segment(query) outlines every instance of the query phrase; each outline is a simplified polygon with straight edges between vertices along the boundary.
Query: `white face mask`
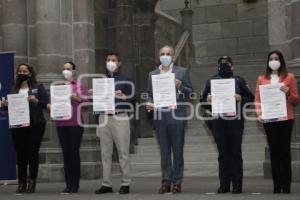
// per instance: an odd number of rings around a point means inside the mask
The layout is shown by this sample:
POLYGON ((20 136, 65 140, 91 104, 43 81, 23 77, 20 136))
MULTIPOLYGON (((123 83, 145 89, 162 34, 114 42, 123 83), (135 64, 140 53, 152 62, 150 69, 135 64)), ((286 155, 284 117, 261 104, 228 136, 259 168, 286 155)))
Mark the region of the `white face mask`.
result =
POLYGON ((73 75, 72 71, 68 70, 64 70, 63 69, 62 74, 66 80, 70 80, 71 79, 73 75))
POLYGON ((164 55, 162 56, 160 56, 160 61, 163 66, 169 66, 172 62, 172 56, 164 55))
POLYGON ((109 72, 114 72, 118 67, 116 63, 111 61, 110 61, 106 63, 106 67, 109 72))
POLYGON ((279 69, 281 65, 279 61, 277 60, 272 60, 274 61, 269 61, 269 66, 272 70, 277 71, 279 69))

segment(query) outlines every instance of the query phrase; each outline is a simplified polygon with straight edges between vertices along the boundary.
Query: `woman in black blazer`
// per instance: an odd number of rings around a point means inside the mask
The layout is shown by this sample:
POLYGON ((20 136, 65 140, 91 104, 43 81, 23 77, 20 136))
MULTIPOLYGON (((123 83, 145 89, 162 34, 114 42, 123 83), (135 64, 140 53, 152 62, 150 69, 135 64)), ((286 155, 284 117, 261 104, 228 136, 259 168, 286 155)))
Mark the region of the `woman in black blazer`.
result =
MULTIPOLYGON (((20 64, 17 68, 16 72, 17 76, 16 79, 14 87, 13 85, 12 93, 28 93, 28 99, 30 111, 30 127, 12 128, 11 131, 13 140, 17 156, 18 176, 18 182, 19 184, 16 193, 34 193, 35 191, 36 181, 38 173, 39 161, 39 151, 41 143, 44 133, 46 125, 46 121, 43 113, 43 109, 46 109, 49 99, 47 92, 42 84, 38 83, 36 80, 35 73, 32 67, 27 64, 20 64), (26 173, 29 166, 29 174, 26 173)), ((7 101, 3 101, 1 106, 7 106, 7 101)))

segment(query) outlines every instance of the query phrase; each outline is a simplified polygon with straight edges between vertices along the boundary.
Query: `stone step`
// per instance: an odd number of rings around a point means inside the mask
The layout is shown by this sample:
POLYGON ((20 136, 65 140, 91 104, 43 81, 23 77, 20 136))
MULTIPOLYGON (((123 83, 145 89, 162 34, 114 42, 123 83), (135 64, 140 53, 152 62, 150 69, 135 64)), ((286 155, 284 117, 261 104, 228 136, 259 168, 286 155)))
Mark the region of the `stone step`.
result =
POLYGON ((81 144, 82 147, 90 147, 94 146, 93 147, 101 145, 99 144, 99 139, 96 135, 96 131, 94 134, 83 134, 83 136, 81 144))
MULTIPOLYGON (((48 164, 40 164, 39 166, 39 170, 38 181, 41 182, 59 182, 64 181, 64 165, 62 164, 50 164, 46 163, 48 164)), ((99 162, 81 162, 81 178, 82 180, 86 180, 99 179, 102 173, 101 169, 102 171, 101 163, 99 162)))
MULTIPOLYGON (((206 128, 198 129, 195 128, 191 129, 187 129, 185 133, 186 135, 186 137, 199 136, 205 136, 213 134, 205 127, 206 128)), ((248 135, 264 135, 264 131, 256 129, 246 129, 245 128, 243 136, 248 135)))
MULTIPOLYGON (((185 162, 191 162, 195 161, 200 162, 208 162, 208 163, 212 162, 216 162, 218 159, 218 154, 216 153, 184 153, 184 158, 185 162)), ((131 162, 134 164, 149 162, 152 163, 156 163, 159 159, 160 161, 160 156, 154 155, 150 155, 146 156, 142 155, 132 155, 131 158, 131 162)), ((246 162, 250 162, 263 161, 265 160, 265 156, 264 152, 244 152, 243 155, 243 160, 246 162)))
MULTIPOLYGON (((63 154, 61 148, 41 148, 39 155, 40 163, 63 163, 63 154)), ((100 161, 101 157, 100 149, 95 147, 81 147, 80 150, 80 157, 82 162, 89 162, 100 161)))
MULTIPOLYGON (((184 176, 218 176, 218 163, 216 162, 185 162, 184 169, 184 176)), ((132 175, 138 177, 157 177, 161 176, 160 165, 161 164, 157 162, 155 163, 147 162, 149 163, 132 163, 131 166, 132 175)), ((263 176, 263 161, 258 161, 256 162, 244 162, 243 167, 243 172, 244 176, 263 176)))
MULTIPOLYGON (((200 135, 198 136, 186 136, 185 139, 185 143, 186 145, 190 145, 195 144, 195 145, 204 144, 213 144, 215 143, 213 137, 210 135, 200 135)), ((243 137, 243 143, 255 143, 264 141, 264 142, 266 141, 266 137, 264 135, 260 134, 245 134, 243 137)), ((142 138, 138 139, 138 145, 143 145, 141 146, 150 145, 158 145, 157 140, 154 136, 154 138, 142 138)))
MULTIPOLYGON (((216 145, 212 144, 202 144, 200 145, 185 145, 184 148, 184 152, 187 153, 210 153, 217 152, 216 145)), ((159 157, 159 149, 158 145, 148 145, 142 146, 144 145, 138 145, 140 146, 136 146, 136 154, 139 155, 145 155, 143 156, 152 155, 158 155, 159 157)), ((242 148, 243 152, 264 152, 265 150, 266 143, 262 142, 263 143, 256 143, 248 144, 246 143, 242 145, 242 148)))

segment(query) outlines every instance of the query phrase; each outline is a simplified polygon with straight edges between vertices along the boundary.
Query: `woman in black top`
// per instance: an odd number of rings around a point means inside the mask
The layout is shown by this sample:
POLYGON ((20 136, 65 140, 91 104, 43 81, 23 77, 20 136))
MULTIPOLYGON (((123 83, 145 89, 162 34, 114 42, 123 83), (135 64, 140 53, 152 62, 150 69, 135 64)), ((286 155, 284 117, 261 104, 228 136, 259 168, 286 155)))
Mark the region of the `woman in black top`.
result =
MULTIPOLYGON (((17 68, 16 72, 17 76, 15 84, 12 89, 12 93, 28 93, 28 99, 30 111, 30 126, 28 127, 12 128, 11 131, 14 144, 17 156, 18 176, 18 182, 19 184, 16 193, 31 193, 35 192, 36 180, 38 174, 39 160, 39 150, 40 146, 44 133, 46 125, 46 121, 43 114, 43 109, 46 109, 46 107, 49 102, 49 98, 44 86, 36 81, 35 73, 32 67, 27 64, 20 64, 17 68), (29 174, 26 173, 29 166, 29 174)), ((6 106, 8 105, 7 101, 2 101, 2 106, 6 106)))

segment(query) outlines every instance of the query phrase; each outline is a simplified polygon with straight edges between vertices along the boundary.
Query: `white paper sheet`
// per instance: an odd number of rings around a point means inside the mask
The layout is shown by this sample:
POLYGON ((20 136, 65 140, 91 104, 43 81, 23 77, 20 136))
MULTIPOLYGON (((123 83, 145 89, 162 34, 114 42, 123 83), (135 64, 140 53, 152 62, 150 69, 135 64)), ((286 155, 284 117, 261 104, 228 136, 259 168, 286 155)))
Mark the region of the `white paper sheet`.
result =
POLYGON ((152 83, 154 107, 157 108, 167 107, 172 109, 176 108, 177 104, 176 96, 175 77, 174 73, 165 73, 167 74, 152 75, 152 83))
POLYGON ((218 79, 214 80, 211 80, 211 85, 212 105, 212 114, 214 115, 219 114, 232 115, 236 115, 236 111, 235 86, 235 79, 218 79))

